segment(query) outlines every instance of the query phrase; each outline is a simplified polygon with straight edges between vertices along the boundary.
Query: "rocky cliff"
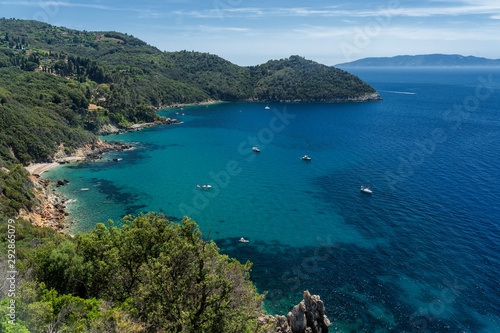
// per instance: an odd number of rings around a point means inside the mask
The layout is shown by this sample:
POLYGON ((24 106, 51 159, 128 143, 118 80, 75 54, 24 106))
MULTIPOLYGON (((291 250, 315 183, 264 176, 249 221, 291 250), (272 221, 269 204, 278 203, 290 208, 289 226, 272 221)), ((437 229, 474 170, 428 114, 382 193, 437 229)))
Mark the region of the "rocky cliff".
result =
POLYGON ((320 296, 311 294, 305 290, 303 300, 288 313, 286 317, 279 315, 273 316, 269 315, 258 318, 259 325, 268 328, 269 333, 279 332, 282 333, 327 333, 330 322, 325 313, 325 309, 323 301, 320 300, 320 296))

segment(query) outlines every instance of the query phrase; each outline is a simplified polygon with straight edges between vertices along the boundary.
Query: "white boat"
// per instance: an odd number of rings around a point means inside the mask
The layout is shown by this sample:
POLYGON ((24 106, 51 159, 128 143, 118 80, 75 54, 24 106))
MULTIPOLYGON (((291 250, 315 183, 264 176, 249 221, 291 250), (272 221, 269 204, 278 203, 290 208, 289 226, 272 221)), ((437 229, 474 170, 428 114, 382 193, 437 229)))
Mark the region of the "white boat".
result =
POLYGON ((251 149, 255 152, 260 152, 260 149, 258 147, 254 147, 251 149))
POLYGON ((265 107, 266 110, 270 110, 270 107, 268 106, 265 107))
POLYGON ((248 240, 247 240, 242 237, 241 237, 239 241, 240 242, 244 243, 248 243, 250 241, 248 240))
POLYGON ((200 185, 202 186, 198 185, 197 186, 198 188, 207 189, 211 189, 212 186, 210 185, 200 185))
POLYGON ((307 154, 302 157, 301 159, 304 160, 310 161, 311 159, 312 158, 308 155, 310 154, 309 149, 309 142, 307 142, 308 149, 307 150, 307 154))
POLYGON ((361 186, 361 192, 368 194, 372 194, 372 190, 368 189, 370 188, 368 187, 361 186))

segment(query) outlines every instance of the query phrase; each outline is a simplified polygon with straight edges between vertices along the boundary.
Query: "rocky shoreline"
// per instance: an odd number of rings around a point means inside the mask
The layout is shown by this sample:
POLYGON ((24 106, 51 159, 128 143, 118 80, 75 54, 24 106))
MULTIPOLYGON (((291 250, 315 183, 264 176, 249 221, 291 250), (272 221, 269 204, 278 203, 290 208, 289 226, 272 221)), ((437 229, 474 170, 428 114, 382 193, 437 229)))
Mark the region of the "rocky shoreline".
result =
POLYGON ((324 304, 319 295, 311 295, 308 291, 304 291, 303 300, 290 311, 286 317, 282 315, 266 315, 258 318, 258 325, 266 329, 268 333, 326 333, 331 324, 325 313, 325 309, 324 304))
POLYGON ((166 105, 161 105, 157 107, 155 107, 156 111, 160 110, 161 109, 173 108, 177 108, 193 106, 209 105, 221 103, 226 103, 225 101, 219 100, 207 100, 203 101, 190 103, 177 103, 166 105))
POLYGON ((48 227, 60 232, 69 225, 66 218, 69 214, 65 210, 65 204, 68 200, 56 193, 50 192, 50 180, 41 178, 39 175, 30 175, 29 177, 35 190, 36 200, 40 203, 30 211, 20 210, 19 217, 31 223, 32 225, 40 227, 48 227))
POLYGON ((97 133, 97 135, 103 136, 120 134, 142 130, 142 129, 156 126, 161 125, 180 124, 178 123, 182 123, 176 119, 162 117, 161 119, 154 122, 147 123, 143 123, 135 124, 126 128, 118 128, 114 126, 110 125, 106 126, 97 133))
MULTIPOLYGON (((50 180, 41 178, 41 174, 53 167, 60 165, 74 162, 93 161, 97 161, 102 158, 103 154, 115 151, 122 151, 134 148, 130 145, 114 141, 106 141, 98 140, 95 142, 89 143, 84 146, 77 149, 69 155, 64 153, 64 148, 62 145, 58 152, 44 163, 38 163, 25 167, 30 174, 29 178, 32 183, 36 200, 39 204, 35 206, 31 211, 21 210, 19 217, 29 221, 32 225, 51 228, 57 231, 61 231, 68 226, 68 222, 66 218, 69 214, 65 210, 66 204, 69 200, 51 190, 51 184, 50 180)), ((66 180, 59 180, 55 186, 63 186, 69 182, 66 180)))
MULTIPOLYGON (((66 218, 69 214, 65 210, 68 200, 50 190, 50 181, 39 177, 42 173, 58 165, 76 162, 91 161, 97 161, 101 159, 103 154, 116 151, 122 151, 134 148, 130 145, 115 141, 103 141, 99 139, 97 141, 89 143, 75 150, 69 155, 65 153, 64 145, 60 146, 58 152, 41 163, 36 163, 25 167, 30 174, 29 178, 31 179, 35 191, 35 195, 39 203, 32 211, 21 210, 19 217, 26 219, 36 226, 47 227, 60 231, 69 225, 66 218)), ((98 133, 100 135, 122 134, 127 132, 138 131, 142 129, 160 125, 167 125, 181 123, 176 119, 166 118, 162 117, 159 121, 148 123, 135 124, 125 129, 120 129, 113 127, 109 127, 98 133)), ((69 181, 65 180, 59 180, 56 186, 63 186, 69 181)))

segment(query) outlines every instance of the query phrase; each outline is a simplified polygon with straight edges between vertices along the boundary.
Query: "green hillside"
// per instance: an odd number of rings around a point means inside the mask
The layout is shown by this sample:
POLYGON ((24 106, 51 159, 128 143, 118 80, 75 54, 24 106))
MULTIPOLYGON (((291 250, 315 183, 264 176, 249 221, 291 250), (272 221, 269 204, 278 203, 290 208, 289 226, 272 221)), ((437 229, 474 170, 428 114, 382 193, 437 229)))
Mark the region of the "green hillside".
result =
POLYGON ((201 101, 211 99, 230 101, 257 100, 263 102, 299 99, 303 101, 336 101, 363 96, 376 91, 358 78, 344 71, 323 65, 295 56, 286 59, 271 61, 262 65, 250 67, 240 67, 215 55, 204 53, 183 51, 175 52, 163 52, 132 36, 115 32, 85 32, 58 27, 35 21, 9 20, 0 20, 0 36, 3 36, 3 45, 13 47, 28 49, 38 54, 39 63, 47 70, 82 81, 84 77, 100 83, 108 83, 127 95, 120 100, 108 93, 110 103, 127 102, 134 104, 148 104, 154 106, 201 101))

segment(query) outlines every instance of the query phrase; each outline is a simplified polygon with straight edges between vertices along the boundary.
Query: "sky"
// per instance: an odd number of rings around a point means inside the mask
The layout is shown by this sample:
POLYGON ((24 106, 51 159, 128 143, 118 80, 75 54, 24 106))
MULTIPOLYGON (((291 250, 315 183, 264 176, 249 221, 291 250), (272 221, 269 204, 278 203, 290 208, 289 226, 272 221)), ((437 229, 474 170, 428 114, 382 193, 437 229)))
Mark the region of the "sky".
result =
POLYGON ((0 17, 36 20, 73 29, 92 31, 116 31, 135 36, 163 51, 194 50, 218 55, 238 65, 245 66, 260 64, 272 59, 283 59, 295 54, 330 66, 367 57, 384 57, 436 53, 470 55, 495 59, 500 59, 500 0, 383 0, 323 0, 315 1, 277 0, 273 1, 253 0, 53 0, 24 1, 19 0, 0 1, 0 17))

